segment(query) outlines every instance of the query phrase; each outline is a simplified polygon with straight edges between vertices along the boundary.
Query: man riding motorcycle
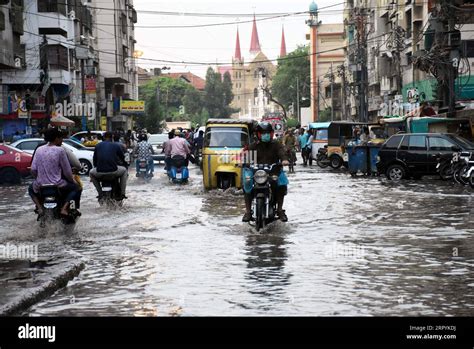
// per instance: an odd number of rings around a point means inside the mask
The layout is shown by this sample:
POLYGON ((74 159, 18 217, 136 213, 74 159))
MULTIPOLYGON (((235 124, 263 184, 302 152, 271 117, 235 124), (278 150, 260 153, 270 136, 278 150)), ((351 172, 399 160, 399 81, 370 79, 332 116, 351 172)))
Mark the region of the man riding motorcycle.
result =
POLYGON ((151 144, 147 140, 147 135, 143 133, 138 136, 138 142, 134 148, 133 153, 137 156, 136 163, 136 176, 139 177, 139 164, 141 159, 145 159, 147 162, 150 169, 150 173, 153 174, 154 170, 154 163, 152 155, 155 154, 151 144))
POLYGON ((180 157, 184 158, 184 166, 188 167, 188 157, 191 152, 191 148, 188 142, 183 137, 179 136, 175 136, 167 142, 165 150, 165 155, 170 158, 169 165, 171 165, 173 161, 173 158, 177 157, 180 158, 180 157))
MULTIPOLYGON (((80 200, 82 189, 75 180, 66 150, 61 147, 64 134, 56 128, 50 128, 44 134, 44 139, 48 143, 37 148, 34 154, 31 167, 31 171, 32 175, 35 179, 29 188, 29 194, 35 204, 39 218, 44 214, 43 206, 40 202, 39 194, 41 186, 48 185, 54 185, 58 186, 60 194, 65 198, 64 204, 61 208, 61 215, 65 217, 69 215, 69 206, 71 201, 74 201, 77 210, 80 206, 80 200)), ((80 215, 79 211, 76 212, 80 215)))
POLYGON ((104 135, 104 141, 98 144, 95 148, 93 158, 94 167, 90 172, 91 181, 94 185, 98 193, 98 198, 101 199, 103 195, 100 183, 100 180, 105 179, 109 180, 117 178, 120 178, 121 195, 123 199, 125 199, 126 187, 128 175, 127 167, 120 165, 125 163, 125 156, 122 148, 120 144, 112 142, 112 133, 107 131, 104 135))
MULTIPOLYGON (((274 164, 281 161, 283 166, 287 166, 289 163, 287 154, 284 147, 280 142, 273 140, 274 131, 272 125, 267 122, 261 122, 257 128, 257 132, 258 142, 251 144, 248 149, 250 151, 256 151, 257 164, 274 164)), ((287 185, 278 185, 276 188, 275 196, 277 204, 278 215, 281 221, 286 222, 288 219, 283 209, 284 197, 287 193, 287 185)), ((249 222, 252 218, 251 208, 252 204, 253 193, 244 193, 246 211, 242 219, 243 222, 249 222)), ((284 176, 283 172, 279 176, 284 176)))

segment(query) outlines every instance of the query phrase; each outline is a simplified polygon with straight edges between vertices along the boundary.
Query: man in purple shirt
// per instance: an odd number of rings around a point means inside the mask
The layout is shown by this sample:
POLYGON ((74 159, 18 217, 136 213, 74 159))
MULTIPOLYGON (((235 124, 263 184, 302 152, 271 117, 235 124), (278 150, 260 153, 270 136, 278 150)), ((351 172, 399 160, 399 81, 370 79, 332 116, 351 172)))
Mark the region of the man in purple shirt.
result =
POLYGON ((72 169, 65 150, 61 146, 63 138, 63 133, 54 127, 45 131, 44 138, 47 144, 37 148, 34 155, 31 167, 31 173, 35 179, 29 189, 29 193, 37 208, 40 217, 44 212, 43 208, 38 195, 40 191, 41 186, 46 185, 54 185, 58 186, 61 195, 65 198, 64 203, 61 209, 61 215, 67 216, 70 203, 73 200, 77 209, 80 204, 81 188, 75 181, 72 173, 72 169))

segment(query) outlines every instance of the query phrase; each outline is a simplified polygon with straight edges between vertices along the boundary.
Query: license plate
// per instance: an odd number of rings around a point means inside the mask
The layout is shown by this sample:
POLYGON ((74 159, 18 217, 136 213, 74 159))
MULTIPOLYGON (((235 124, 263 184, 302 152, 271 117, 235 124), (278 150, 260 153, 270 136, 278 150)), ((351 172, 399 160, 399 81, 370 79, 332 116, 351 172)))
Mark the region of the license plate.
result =
POLYGON ((181 173, 177 173, 176 175, 176 179, 182 179, 182 174, 181 173))
POLYGON ((140 168, 140 172, 146 172, 146 168, 140 168))
POLYGON ((52 209, 57 207, 57 203, 45 203, 44 206, 47 209, 52 209))
POLYGON ((349 154, 345 153, 343 155, 343 161, 346 162, 348 161, 348 155, 349 154))

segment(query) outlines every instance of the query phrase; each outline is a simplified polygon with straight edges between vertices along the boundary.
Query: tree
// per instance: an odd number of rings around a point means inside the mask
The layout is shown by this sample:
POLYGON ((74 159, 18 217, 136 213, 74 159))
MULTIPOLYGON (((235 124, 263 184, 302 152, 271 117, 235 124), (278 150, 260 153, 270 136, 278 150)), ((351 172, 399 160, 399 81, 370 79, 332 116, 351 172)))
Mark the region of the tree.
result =
POLYGON ((226 72, 223 77, 223 82, 222 86, 223 90, 224 104, 225 106, 229 106, 232 102, 234 95, 232 91, 232 83, 231 76, 229 72, 226 72))
POLYGON ((139 95, 140 99, 145 101, 146 109, 145 116, 138 119, 138 125, 146 128, 152 132, 157 132, 161 129, 162 124, 165 119, 189 121, 200 116, 202 112, 202 97, 200 92, 196 90, 193 86, 179 79, 174 79, 169 77, 161 76, 154 79, 139 88, 139 95))
POLYGON ((278 69, 273 79, 271 91, 273 98, 277 100, 287 108, 293 103, 297 105, 296 97, 297 99, 297 85, 296 80, 298 79, 300 102, 304 98, 310 101, 310 90, 309 83, 310 69, 309 50, 307 46, 299 46, 296 50, 290 53, 286 57, 278 59, 278 69))
POLYGON ((194 88, 188 88, 186 91, 182 101, 186 111, 186 113, 194 116, 196 115, 200 115, 202 111, 203 107, 203 100, 201 92, 197 90, 194 88))
POLYGON ((211 67, 207 69, 204 101, 204 105, 211 118, 228 118, 234 110, 230 106, 233 98, 231 77, 229 73, 225 73, 223 79, 221 74, 215 72, 211 67))

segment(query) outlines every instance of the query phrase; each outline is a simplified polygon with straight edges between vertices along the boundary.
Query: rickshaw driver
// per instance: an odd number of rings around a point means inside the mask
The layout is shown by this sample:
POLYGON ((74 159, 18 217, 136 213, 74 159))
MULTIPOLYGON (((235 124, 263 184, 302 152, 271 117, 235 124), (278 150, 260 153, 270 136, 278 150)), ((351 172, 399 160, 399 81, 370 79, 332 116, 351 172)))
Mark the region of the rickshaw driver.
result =
MULTIPOLYGON (((267 164, 269 165, 277 163, 281 161, 283 166, 288 166, 289 164, 288 157, 284 147, 280 142, 273 140, 273 136, 274 132, 271 124, 267 122, 261 122, 257 128, 257 134, 258 142, 251 144, 248 148, 249 151, 256 151, 257 164, 267 164)), ((281 171, 280 176, 285 184, 280 184, 280 177, 275 195, 276 196, 278 215, 282 222, 287 222, 288 219, 283 209, 284 197, 287 193, 287 183, 288 181, 283 171, 281 171)), ((244 193, 246 211, 242 219, 243 222, 249 222, 252 217, 251 209, 252 201, 252 193, 244 193)))

